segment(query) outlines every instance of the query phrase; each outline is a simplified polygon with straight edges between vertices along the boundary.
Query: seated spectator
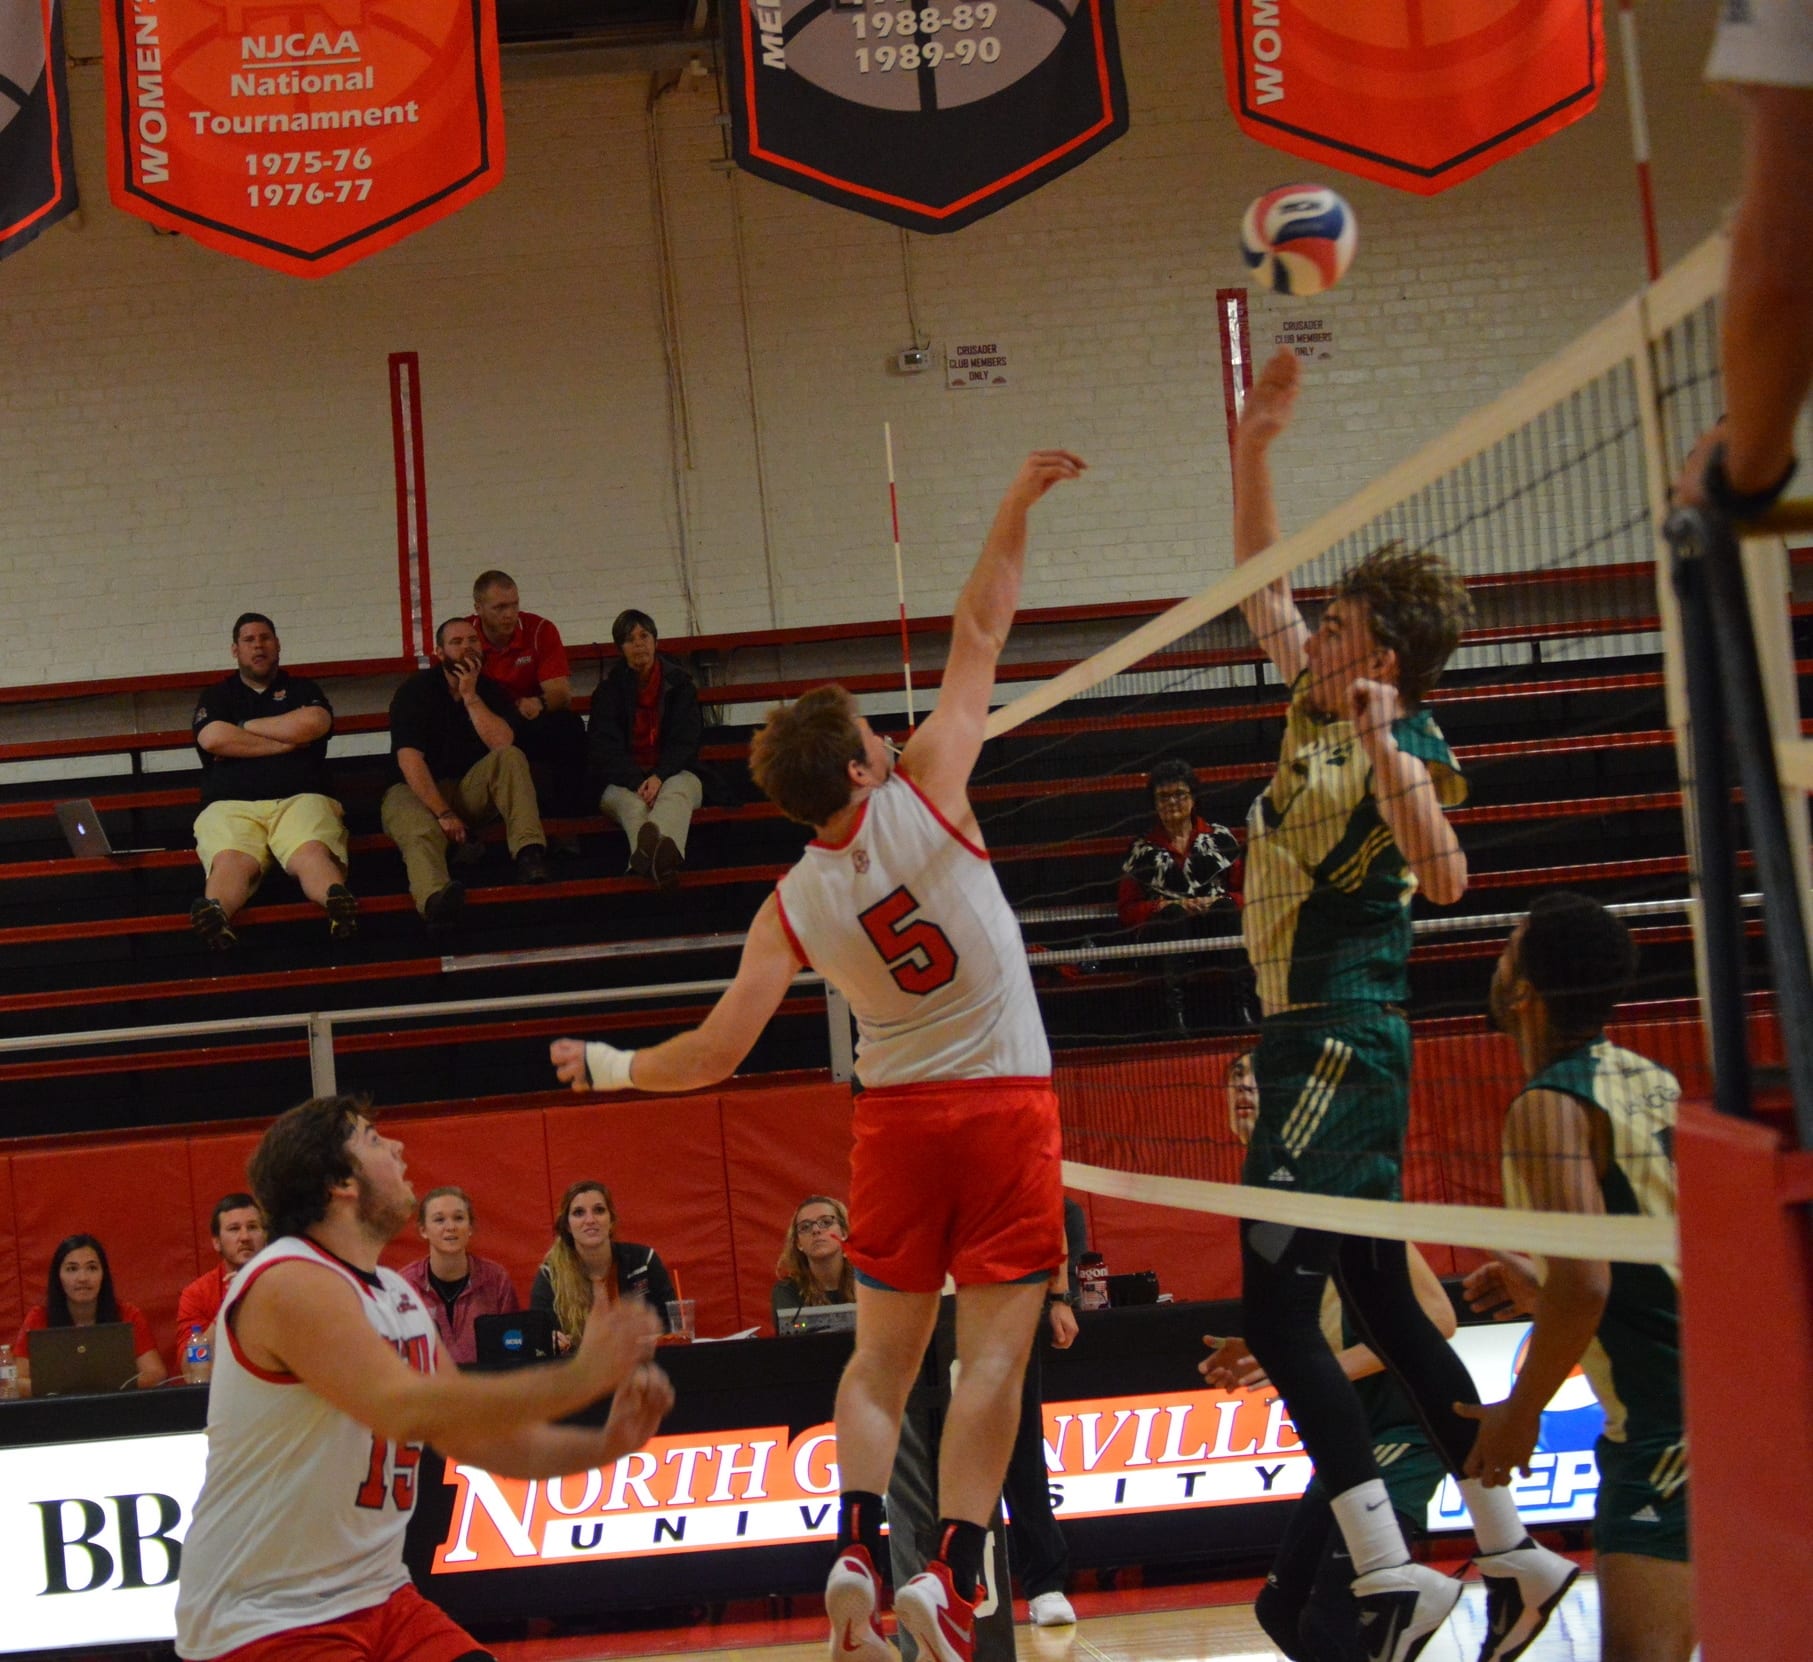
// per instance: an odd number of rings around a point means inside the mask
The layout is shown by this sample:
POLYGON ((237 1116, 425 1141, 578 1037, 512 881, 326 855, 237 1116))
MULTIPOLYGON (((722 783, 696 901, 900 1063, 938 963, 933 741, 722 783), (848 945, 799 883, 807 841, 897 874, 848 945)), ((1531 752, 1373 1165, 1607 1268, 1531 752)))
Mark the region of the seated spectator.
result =
POLYGON ((1196 780, 1189 763, 1175 759, 1160 762, 1148 775, 1148 789, 1155 816, 1154 824, 1134 840, 1124 861, 1117 899, 1121 924, 1128 928, 1143 928, 1157 921, 1172 923, 1203 916, 1237 889, 1239 842, 1227 827, 1202 820, 1195 814, 1196 780))
POLYGON ((214 1322, 233 1278, 266 1244, 265 1221, 252 1195, 237 1191, 218 1199, 211 1217, 210 1232, 218 1263, 186 1286, 179 1297, 176 1322, 176 1354, 180 1360, 192 1333, 199 1332, 212 1348, 214 1322))
POLYGON ((537 1274, 530 1293, 530 1308, 550 1311, 555 1319, 557 1348, 567 1350, 580 1339, 593 1304, 600 1299, 611 1305, 626 1297, 645 1297, 667 1330, 671 1328, 666 1305, 678 1296, 666 1267, 651 1247, 613 1240, 616 1213, 610 1190, 601 1183, 584 1179, 568 1187, 554 1223, 556 1237, 537 1274))
POLYGON ((206 876, 205 894, 191 906, 191 928, 212 949, 222 952, 238 944, 232 922, 275 861, 298 882, 307 898, 326 910, 333 939, 346 940, 357 934, 357 899, 345 885, 348 848, 342 808, 329 792, 324 756, 334 720, 330 703, 319 685, 280 668, 280 643, 269 617, 248 611, 235 621, 231 652, 237 671, 202 692, 192 718, 192 733, 202 762, 201 811, 193 828, 206 876))
POLYGON ((521 610, 515 579, 500 570, 488 570, 476 578, 473 589, 474 612, 469 620, 481 633, 484 672, 510 695, 516 713, 517 745, 533 764, 545 765, 546 793, 552 811, 569 816, 589 812, 585 791, 586 727, 573 708, 569 662, 559 631, 550 620, 521 610))
POLYGON ((621 826, 630 844, 629 870, 669 892, 679 885, 691 819, 703 800, 697 769, 703 724, 692 676, 676 662, 657 653, 657 629, 650 615, 632 608, 622 611, 612 625, 612 637, 622 654, 603 679, 593 701, 590 718, 588 793, 596 798, 602 812, 621 826))
POLYGON ((475 1322, 479 1316, 512 1313, 520 1308, 514 1284, 503 1266, 469 1251, 476 1219, 470 1198, 458 1185, 433 1188, 418 1203, 418 1229, 429 1248, 427 1256, 404 1267, 400 1273, 419 1292, 434 1321, 444 1349, 456 1364, 471 1365, 477 1362, 475 1322))
POLYGON ((167 1369, 157 1349, 150 1327, 138 1306, 117 1299, 104 1247, 94 1235, 79 1233, 66 1238, 52 1252, 44 1302, 29 1309, 13 1344, 22 1396, 30 1396, 29 1344, 31 1332, 53 1327, 82 1327, 103 1323, 130 1322, 134 1330, 134 1348, 138 1366, 137 1384, 141 1389, 155 1386, 167 1379, 167 1369))
POLYGON ((771 1309, 777 1333, 786 1335, 789 1323, 806 1307, 855 1302, 855 1270, 844 1254, 850 1219, 843 1203, 826 1195, 810 1195, 797 1206, 776 1267, 778 1279, 771 1293, 771 1309))
POLYGON ((448 874, 448 848, 466 844, 472 831, 501 816, 519 881, 532 884, 547 881, 545 837, 528 761, 515 742, 520 723, 508 694, 483 671, 479 630, 467 619, 450 619, 437 629, 438 663, 409 677, 392 696, 389 715, 393 762, 399 776, 381 800, 381 824, 403 855, 412 900, 432 932, 450 930, 464 905, 465 886, 448 874))

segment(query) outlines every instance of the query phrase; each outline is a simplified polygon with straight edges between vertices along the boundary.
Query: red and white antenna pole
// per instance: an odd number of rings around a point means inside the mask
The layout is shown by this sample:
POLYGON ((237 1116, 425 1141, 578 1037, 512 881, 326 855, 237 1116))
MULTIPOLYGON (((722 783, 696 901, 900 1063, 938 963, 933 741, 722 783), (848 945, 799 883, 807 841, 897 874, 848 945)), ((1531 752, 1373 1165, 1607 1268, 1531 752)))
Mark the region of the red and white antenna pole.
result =
POLYGON ((1654 283, 1662 273, 1650 163, 1650 146, 1633 0, 1619 0, 1619 25, 1628 96, 1633 149, 1646 254, 1648 280, 1654 283))
POLYGON ((909 727, 916 726, 904 582, 904 573, 899 526, 895 472, 890 423, 884 421, 884 441, 897 594, 906 705, 909 727))

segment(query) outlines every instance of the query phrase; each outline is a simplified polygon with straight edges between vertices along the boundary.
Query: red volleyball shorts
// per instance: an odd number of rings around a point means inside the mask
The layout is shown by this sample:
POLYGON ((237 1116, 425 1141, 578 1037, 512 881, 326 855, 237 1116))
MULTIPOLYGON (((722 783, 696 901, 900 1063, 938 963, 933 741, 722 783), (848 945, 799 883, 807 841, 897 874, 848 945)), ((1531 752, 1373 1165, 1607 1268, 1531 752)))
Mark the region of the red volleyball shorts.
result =
POLYGON ((223 1654, 214 1662, 459 1662, 460 1658, 488 1655, 482 1646, 412 1586, 404 1586, 380 1604, 336 1619, 288 1630, 257 1639, 223 1654))
POLYGON ((949 1273, 959 1286, 1004 1284, 1041 1278, 1065 1258, 1058 1101, 1047 1079, 981 1079, 883 1088, 862 1092, 855 1103, 850 1206, 852 1229, 845 1253, 865 1276, 891 1290, 937 1293, 949 1273))

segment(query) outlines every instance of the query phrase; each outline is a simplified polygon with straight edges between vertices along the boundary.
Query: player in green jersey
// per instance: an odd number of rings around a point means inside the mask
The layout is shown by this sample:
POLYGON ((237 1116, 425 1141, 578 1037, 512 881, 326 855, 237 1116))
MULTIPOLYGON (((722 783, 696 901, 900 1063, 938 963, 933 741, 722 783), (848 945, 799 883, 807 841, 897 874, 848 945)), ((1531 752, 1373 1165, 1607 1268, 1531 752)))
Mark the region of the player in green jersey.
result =
MULTIPOLYGON (((1578 1362, 1605 1409, 1606 1425, 1596 1450, 1601 1477, 1594 1522, 1604 1662, 1686 1662, 1694 1647, 1687 1509, 1687 1455, 1681 1395, 1678 1307, 1674 1273, 1659 1266, 1553 1259, 1545 1263, 1505 1254, 1467 1277, 1466 1292, 1475 1309, 1534 1321, 1527 1356, 1508 1400, 1464 1411, 1482 1422, 1468 1469, 1488 1484, 1508 1484, 1512 1470, 1527 1470, 1543 1409, 1578 1362)), ((1493 1018, 1516 1041, 1528 1082, 1507 1113, 1503 1141, 1505 1194, 1511 1206, 1587 1214, 1675 1215, 1675 1171, 1671 1149, 1680 1085, 1666 1069, 1605 1039, 1604 1027, 1634 973, 1636 950, 1623 923, 1587 896, 1561 892, 1541 896, 1513 933, 1498 963, 1489 995, 1493 1018)))
MULTIPOLYGON (((1423 703, 1459 642, 1469 608, 1463 584, 1440 557, 1391 544, 1340 577, 1312 632, 1283 578, 1242 603, 1248 624, 1291 691, 1277 772, 1249 814, 1244 922, 1263 1012, 1255 1064, 1261 1100, 1242 1181, 1291 1193, 1397 1199, 1409 1109, 1411 1036, 1404 1010, 1414 894, 1448 906, 1465 894, 1467 862, 1445 812, 1465 795, 1456 761, 1423 703)), ((1367 1656, 1375 1662, 1411 1662, 1455 1606, 1460 1584, 1411 1559, 1378 1466, 1363 1404, 1319 1331, 1322 1295, 1332 1275, 1357 1333, 1401 1383, 1447 1467, 1461 1478, 1478 1428, 1454 1407, 1479 1401, 1469 1373, 1416 1300, 1404 1242, 1344 1237, 1324 1230, 1248 1219, 1241 1228, 1245 1341, 1282 1396, 1313 1460, 1350 1557, 1367 1656)), ((1463 1477, 1460 1485, 1478 1540, 1491 1629, 1480 1662, 1509 1662, 1527 1649, 1577 1569, 1528 1538, 1509 1493, 1463 1477)), ((1299 362, 1287 348, 1272 356, 1248 395, 1235 446, 1235 562, 1252 560, 1278 537, 1268 451, 1289 425, 1298 391, 1299 362)))

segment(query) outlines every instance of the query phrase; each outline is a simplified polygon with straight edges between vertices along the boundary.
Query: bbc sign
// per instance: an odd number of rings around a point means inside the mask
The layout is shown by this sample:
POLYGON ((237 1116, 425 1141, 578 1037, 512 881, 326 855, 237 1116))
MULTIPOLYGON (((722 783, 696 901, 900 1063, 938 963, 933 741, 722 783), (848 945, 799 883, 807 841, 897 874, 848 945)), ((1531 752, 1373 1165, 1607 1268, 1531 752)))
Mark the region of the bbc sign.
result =
POLYGON ((206 1436, 190 1434, 0 1449, 0 1651, 21 1651, 162 1640, 172 1637, 182 1544, 205 1471, 206 1436))

